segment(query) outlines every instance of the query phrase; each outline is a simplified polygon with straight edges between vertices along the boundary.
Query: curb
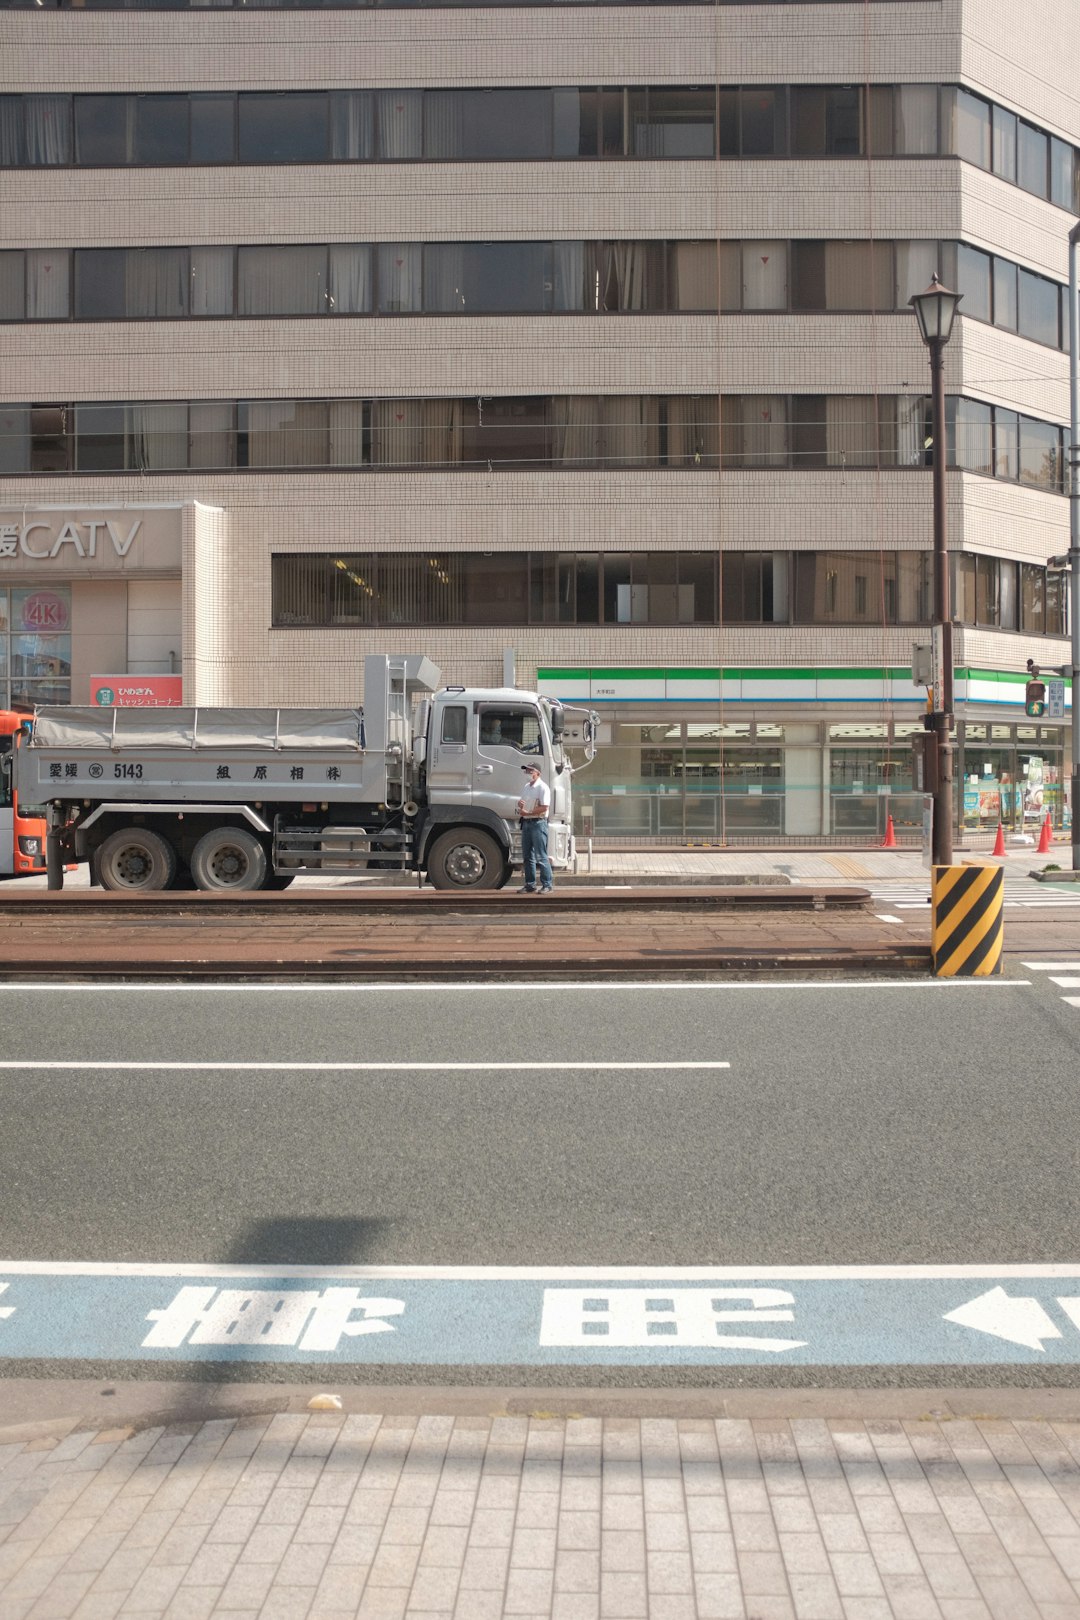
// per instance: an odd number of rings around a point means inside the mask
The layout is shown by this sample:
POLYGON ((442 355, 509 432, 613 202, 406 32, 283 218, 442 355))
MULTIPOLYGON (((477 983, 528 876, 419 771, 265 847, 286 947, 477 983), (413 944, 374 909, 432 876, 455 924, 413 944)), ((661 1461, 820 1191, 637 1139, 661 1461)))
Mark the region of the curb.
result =
MULTIPOLYGON (((89 968, 85 958, 21 957, 17 968, 0 963, 0 982, 12 983, 53 978, 89 982, 119 978, 168 981, 275 980, 372 980, 454 982, 504 978, 527 970, 530 978, 555 983, 599 975, 638 976, 649 980, 731 974, 762 976, 797 973, 833 976, 852 973, 874 976, 901 973, 918 975, 930 972, 930 946, 897 945, 893 950, 788 952, 729 949, 697 953, 687 959, 661 961, 636 955, 595 955, 577 964, 565 961, 547 964, 530 955, 514 958, 471 959, 459 965, 445 962, 409 963, 383 960, 292 962, 279 958, 249 958, 241 962, 206 959, 187 962, 148 963, 145 958, 118 958, 89 968)), ((362 947, 353 954, 363 957, 362 947)))

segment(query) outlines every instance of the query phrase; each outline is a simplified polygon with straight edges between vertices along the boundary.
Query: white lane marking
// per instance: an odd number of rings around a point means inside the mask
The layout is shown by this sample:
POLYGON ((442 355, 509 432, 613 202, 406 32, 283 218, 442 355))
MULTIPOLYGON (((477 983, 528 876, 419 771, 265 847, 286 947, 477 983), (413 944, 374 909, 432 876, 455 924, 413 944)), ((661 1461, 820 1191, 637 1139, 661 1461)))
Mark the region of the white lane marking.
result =
POLYGON ((168 1071, 347 1072, 490 1072, 612 1070, 725 1070, 731 1068, 727 1061, 589 1061, 465 1062, 268 1062, 204 1061, 186 1062, 101 1060, 6 1060, 0 1061, 0 1069, 164 1071, 168 1071))
POLYGON ((1050 982, 1063 989, 1080 989, 1080 977, 1068 976, 1052 976, 1050 982))
POLYGON ((1080 997, 1069 996, 1065 996, 1060 999, 1068 1005, 1076 1007, 1080 1007, 1080 997))
POLYGON ((1051 972, 1080 972, 1080 961, 1066 962, 1045 962, 1039 961, 1029 962, 1025 961, 1022 965, 1029 970, 1051 972))
MULTIPOLYGON (((30 983, 0 982, 0 993, 8 991, 20 996, 33 991, 91 992, 212 993, 270 993, 281 995, 298 993, 473 992, 508 992, 538 991, 549 996, 554 988, 561 992, 580 990, 606 995, 615 991, 670 990, 709 991, 803 989, 818 991, 841 989, 906 989, 910 990, 979 989, 1025 986, 1032 982, 1026 979, 974 978, 876 980, 869 978, 855 981, 830 980, 790 981, 753 980, 705 981, 592 980, 588 981, 535 980, 526 982, 490 981, 467 982, 439 981, 378 983, 292 982, 217 983, 181 981, 156 982, 88 981, 30 983)), ((1080 964, 1063 965, 1080 968, 1080 964)))
POLYGON ((537 1280, 657 1280, 706 1283, 763 1279, 824 1280, 947 1280, 985 1277, 1015 1279, 1080 1279, 1080 1263, 842 1265, 744 1266, 553 1266, 313 1265, 233 1264, 0 1260, 1 1275, 188 1277, 397 1279, 478 1281, 537 1280))
POLYGON ((900 924, 903 920, 896 916, 889 914, 875 914, 878 920, 889 923, 900 924))

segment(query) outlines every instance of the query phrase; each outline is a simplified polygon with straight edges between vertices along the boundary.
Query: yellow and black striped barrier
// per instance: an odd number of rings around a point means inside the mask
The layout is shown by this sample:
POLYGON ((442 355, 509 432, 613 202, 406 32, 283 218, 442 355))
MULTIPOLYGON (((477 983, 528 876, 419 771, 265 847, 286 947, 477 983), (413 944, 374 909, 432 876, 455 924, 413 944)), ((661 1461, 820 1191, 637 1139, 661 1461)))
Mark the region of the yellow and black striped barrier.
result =
POLYGON ((1003 941, 1003 900, 1004 872, 1000 867, 973 863, 962 865, 935 865, 932 874, 932 971, 935 976, 990 976, 1000 972, 1003 941))

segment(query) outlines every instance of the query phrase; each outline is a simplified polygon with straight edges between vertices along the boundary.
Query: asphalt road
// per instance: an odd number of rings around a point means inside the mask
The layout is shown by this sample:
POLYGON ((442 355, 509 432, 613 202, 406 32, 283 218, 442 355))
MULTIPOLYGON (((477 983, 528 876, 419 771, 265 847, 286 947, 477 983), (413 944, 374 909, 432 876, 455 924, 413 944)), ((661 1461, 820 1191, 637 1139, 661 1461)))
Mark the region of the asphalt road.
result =
POLYGON ((104 989, 0 989, 4 1061, 0 1074, 0 1252, 10 1258, 296 1263, 581 1264, 756 1264, 1069 1260, 1080 1254, 1076 1194, 1075 1091, 1080 1073, 1080 1014, 1044 976, 1027 986, 1002 985, 605 987, 104 989), (117 1070, 113 1063, 397 1063, 397 1070, 117 1070), (475 1063, 609 1062, 729 1062, 726 1070, 477 1069, 475 1063), (465 1063, 465 1070, 411 1071, 422 1062, 465 1063), (91 1070, 51 1068, 55 1062, 94 1063, 91 1070))
MULTIPOLYGON (((1022 1265, 1075 1262, 1080 1254, 1074 1095, 1080 1073, 1080 1012, 1049 974, 1010 962, 1005 976, 1031 982, 776 985, 449 987, 1 987, 0 1253, 9 1261, 174 1262, 224 1266, 683 1266, 1022 1265)), ((673 1369, 672 1381, 701 1381, 701 1369, 673 1369)), ((1080 1358, 1052 1376, 1080 1382, 1080 1358)))

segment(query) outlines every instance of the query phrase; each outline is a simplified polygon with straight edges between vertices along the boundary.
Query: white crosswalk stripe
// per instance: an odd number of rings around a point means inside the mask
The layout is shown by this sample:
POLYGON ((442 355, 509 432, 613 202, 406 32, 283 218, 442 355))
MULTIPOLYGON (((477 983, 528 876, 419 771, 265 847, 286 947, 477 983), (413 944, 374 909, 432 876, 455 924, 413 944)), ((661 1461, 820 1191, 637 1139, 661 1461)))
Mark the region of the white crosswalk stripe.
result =
MULTIPOLYGON (((1014 885, 1006 881, 1003 904, 1006 909, 1052 908, 1080 909, 1080 895, 1056 892, 1043 886, 1034 893, 1035 887, 1022 887, 1019 878, 1014 885)), ((882 905, 894 910, 921 909, 929 905, 929 890, 926 884, 891 883, 887 885, 870 885, 870 892, 875 905, 882 905)))
MULTIPOLYGON (((1080 989, 1080 961, 1024 961, 1023 967, 1033 972, 1043 972, 1047 974, 1051 983, 1063 990, 1080 989)), ((1080 1009, 1080 996, 1064 994, 1060 998, 1065 1004, 1080 1009)))

